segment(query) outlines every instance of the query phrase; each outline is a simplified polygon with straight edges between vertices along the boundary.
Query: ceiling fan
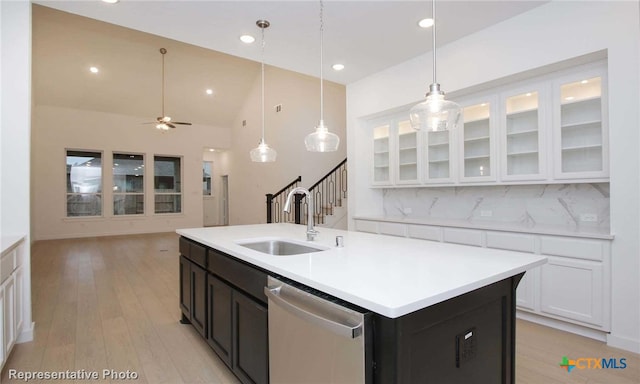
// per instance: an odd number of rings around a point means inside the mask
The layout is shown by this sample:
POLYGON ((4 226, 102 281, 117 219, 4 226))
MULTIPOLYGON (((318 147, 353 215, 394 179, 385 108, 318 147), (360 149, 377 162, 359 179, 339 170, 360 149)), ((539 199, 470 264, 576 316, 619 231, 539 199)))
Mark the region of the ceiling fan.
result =
POLYGON ((189 122, 182 122, 172 121, 171 117, 165 115, 164 105, 165 99, 165 81, 164 70, 165 66, 164 59, 167 52, 166 48, 160 48, 160 52, 162 55, 162 117, 157 117, 155 122, 148 122, 142 124, 156 124, 156 128, 160 130, 164 131, 175 128, 177 127, 174 125, 193 125, 189 122))

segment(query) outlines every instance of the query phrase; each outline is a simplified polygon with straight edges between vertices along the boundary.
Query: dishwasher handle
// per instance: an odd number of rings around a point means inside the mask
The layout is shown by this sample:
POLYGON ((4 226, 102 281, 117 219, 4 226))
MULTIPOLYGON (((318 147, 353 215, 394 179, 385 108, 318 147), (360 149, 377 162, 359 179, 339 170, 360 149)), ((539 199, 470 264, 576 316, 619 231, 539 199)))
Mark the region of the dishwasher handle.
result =
MULTIPOLYGON (((363 325, 363 320, 360 319, 358 324, 353 326, 349 324, 345 324, 338 319, 330 319, 331 313, 321 313, 321 310, 316 311, 312 311, 311 308, 305 309, 300 307, 289 301, 281 295, 282 286, 277 287, 265 287, 264 292, 267 297, 275 303, 292 313, 314 324, 341 336, 354 339, 362 335, 363 325)), ((293 291, 298 289, 291 288, 293 291)))

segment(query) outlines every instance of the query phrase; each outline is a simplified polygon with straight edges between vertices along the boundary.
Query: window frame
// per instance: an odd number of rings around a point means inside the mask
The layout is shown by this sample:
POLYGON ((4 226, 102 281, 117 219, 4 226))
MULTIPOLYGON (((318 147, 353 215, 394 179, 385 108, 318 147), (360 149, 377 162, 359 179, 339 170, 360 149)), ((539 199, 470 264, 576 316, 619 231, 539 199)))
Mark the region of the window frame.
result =
POLYGON ((154 206, 153 213, 155 215, 161 215, 182 214, 183 210, 182 207, 184 203, 183 194, 183 188, 184 160, 183 162, 184 157, 179 155, 173 155, 153 154, 153 202, 154 206), (177 159, 179 162, 179 179, 173 181, 174 191, 178 186, 178 192, 173 191, 171 192, 158 192, 156 181, 157 178, 156 173, 156 163, 158 158, 173 159, 177 159), (175 211, 175 206, 173 211, 158 211, 158 204, 166 203, 167 202, 158 201, 159 196, 178 196, 178 202, 179 210, 175 211))
MULTIPOLYGON (((111 174, 113 186, 112 195, 112 201, 113 209, 112 214, 114 217, 133 216, 135 217, 140 216, 144 216, 146 211, 145 207, 146 201, 146 187, 145 183, 146 161, 146 157, 144 153, 121 151, 114 151, 111 153, 112 167, 112 174, 111 174), (116 192, 116 175, 115 170, 117 165, 116 160, 117 162, 116 156, 138 156, 142 158, 141 172, 142 182, 142 192, 116 192), (142 211, 134 213, 116 213, 116 209, 115 206, 117 197, 124 197, 125 202, 127 196, 142 196, 142 211)), ((125 181, 127 176, 125 173, 125 181)))
MULTIPOLYGON (((87 219, 104 218, 104 150, 87 149, 65 148, 64 152, 65 156, 65 210, 64 217, 67 219, 87 219), (77 192, 69 191, 71 183, 71 174, 68 162, 68 158, 71 156, 70 153, 76 153, 76 157, 81 157, 81 154, 98 154, 100 159, 100 165, 99 169, 100 173, 99 180, 100 180, 99 187, 97 192, 77 192), (97 203, 95 204, 99 210, 98 214, 84 215, 69 215, 69 198, 72 196, 93 196, 97 197, 97 203)), ((94 155, 93 158, 97 158, 94 155)))

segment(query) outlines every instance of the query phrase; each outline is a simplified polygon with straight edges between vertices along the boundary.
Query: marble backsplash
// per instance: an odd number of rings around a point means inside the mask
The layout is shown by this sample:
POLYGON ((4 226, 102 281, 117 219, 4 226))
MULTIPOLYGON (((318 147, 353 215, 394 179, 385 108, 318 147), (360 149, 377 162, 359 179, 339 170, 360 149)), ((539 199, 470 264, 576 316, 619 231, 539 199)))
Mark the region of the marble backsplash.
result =
POLYGON ((610 196, 608 183, 595 183, 591 184, 565 184, 498 186, 471 186, 397 189, 384 189, 383 194, 384 215, 388 217, 400 217, 410 219, 445 220, 466 221, 472 224, 485 224, 516 225, 520 227, 561 227, 576 230, 597 230, 607 232, 610 226, 610 196))

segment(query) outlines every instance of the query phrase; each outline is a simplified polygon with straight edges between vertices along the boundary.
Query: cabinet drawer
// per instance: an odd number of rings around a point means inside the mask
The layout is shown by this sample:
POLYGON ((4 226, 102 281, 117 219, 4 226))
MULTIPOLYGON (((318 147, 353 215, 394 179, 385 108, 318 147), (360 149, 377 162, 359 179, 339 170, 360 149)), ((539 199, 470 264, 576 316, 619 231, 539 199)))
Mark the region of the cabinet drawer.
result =
POLYGON ((440 228, 436 227, 421 225, 408 225, 408 236, 412 238, 424 239, 426 240, 441 241, 441 232, 440 228))
POLYGON ((534 236, 522 234, 518 234, 494 232, 487 232, 486 235, 487 248, 493 248, 509 250, 534 253, 535 240, 534 236))
POLYGON ((603 260, 603 256, 608 242, 603 241, 584 239, 569 238, 541 237, 541 238, 541 253, 547 255, 563 256, 591 260, 603 260))
POLYGON ((474 230, 461 229, 451 228, 443 228, 443 242, 477 246, 482 246, 482 231, 474 230))
POLYGON ((199 244, 191 242, 190 247, 190 256, 188 257, 190 260, 204 268, 206 268, 206 257, 207 249, 203 246, 199 244))
POLYGON ((372 221, 355 220, 355 227, 356 231, 372 233, 378 233, 378 223, 373 221, 372 221))
POLYGON ((210 249, 208 253, 208 271, 227 281, 236 287, 246 292, 250 295, 266 304, 267 299, 264 293, 264 287, 266 286, 267 274, 264 272, 246 264, 216 250, 210 249))
POLYGON ((188 258, 190 254, 190 247, 189 247, 191 242, 187 239, 183 237, 179 237, 179 253, 184 256, 188 258))
POLYGON ((379 222, 378 225, 378 230, 380 234, 396 236, 405 237, 406 235, 405 224, 394 223, 384 222, 379 222))

